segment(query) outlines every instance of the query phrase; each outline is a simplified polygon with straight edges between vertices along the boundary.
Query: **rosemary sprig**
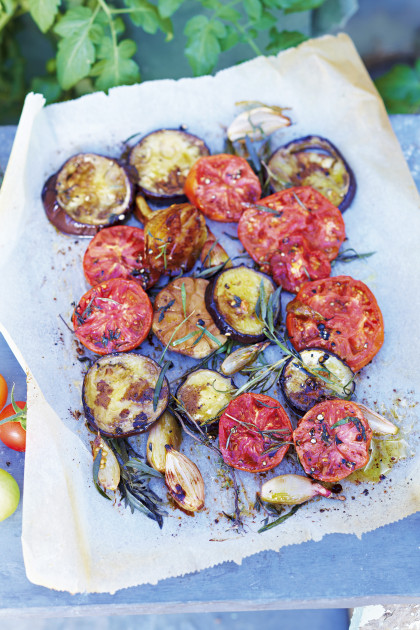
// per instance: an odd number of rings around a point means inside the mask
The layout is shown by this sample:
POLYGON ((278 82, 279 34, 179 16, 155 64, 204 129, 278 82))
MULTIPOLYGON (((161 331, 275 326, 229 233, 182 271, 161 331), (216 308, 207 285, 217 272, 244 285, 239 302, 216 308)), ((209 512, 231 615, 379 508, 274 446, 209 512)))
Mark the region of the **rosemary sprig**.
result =
POLYGON ((258 530, 258 533, 263 533, 263 532, 273 528, 282 523, 289 518, 295 514, 305 503, 301 503, 303 504, 298 504, 293 506, 289 512, 281 516, 274 521, 265 525, 258 530))
POLYGON ((350 262, 357 259, 362 260, 372 256, 377 252, 369 252, 360 254, 352 248, 348 248, 339 253, 338 256, 331 262, 331 266, 334 266, 337 262, 341 262, 345 263, 350 262))
POLYGON ((161 391, 164 380, 166 373, 171 366, 173 361, 168 360, 164 365, 161 370, 155 387, 153 399, 153 410, 156 411, 159 401, 161 391))
POLYGON ((163 506, 163 501, 149 486, 150 477, 156 477, 156 471, 141 461, 140 457, 134 450, 126 440, 113 438, 108 441, 109 446, 113 451, 120 466, 121 477, 119 488, 121 495, 124 499, 126 505, 129 505, 131 511, 137 510, 141 512, 151 519, 157 522, 161 529, 163 525, 163 516, 167 514, 163 506), (135 457, 129 456, 131 452, 135 457))

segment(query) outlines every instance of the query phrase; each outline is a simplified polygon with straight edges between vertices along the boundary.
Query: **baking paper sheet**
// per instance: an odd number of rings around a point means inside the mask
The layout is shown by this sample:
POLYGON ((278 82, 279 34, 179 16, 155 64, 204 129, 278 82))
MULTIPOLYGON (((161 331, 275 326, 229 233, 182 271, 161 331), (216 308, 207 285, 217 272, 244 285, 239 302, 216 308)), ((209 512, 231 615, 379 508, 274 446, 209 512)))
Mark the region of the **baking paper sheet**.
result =
MULTIPOLYGON (((28 579, 39 585, 72 592, 107 592, 200 570, 228 560, 238 562, 253 553, 320 538, 334 532, 361 534, 414 513, 420 507, 417 386, 419 289, 418 248, 420 229, 419 197, 382 103, 350 39, 344 35, 313 40, 271 58, 258 58, 210 77, 151 82, 90 95, 75 101, 44 107, 41 95, 28 95, 0 198, 0 265, 3 271, 0 292, 0 318, 2 329, 28 373, 28 404, 29 408, 23 515, 23 551, 28 579), (40 195, 44 181, 70 156, 82 150, 120 156, 125 138, 159 128, 183 125, 206 140, 214 153, 222 150, 225 130, 238 111, 236 101, 253 100, 289 107, 293 125, 279 134, 278 145, 309 133, 327 137, 342 151, 356 174, 358 189, 353 205, 344 213, 349 246, 360 252, 376 252, 372 258, 334 267, 336 275, 344 273, 364 281, 373 291, 384 314, 386 338, 379 355, 357 376, 357 399, 396 419, 407 439, 407 457, 398 463, 379 484, 342 482, 347 501, 313 500, 279 527, 258 535, 263 517, 250 510, 261 479, 246 473, 239 474, 245 531, 238 536, 221 512, 233 513, 233 490, 222 488, 226 481, 215 458, 203 447, 186 438, 181 449, 199 465, 206 482, 206 510, 191 518, 171 508, 161 531, 154 522, 116 502, 106 502, 93 488, 89 435, 80 412, 83 365, 77 359, 73 335, 67 328, 74 302, 87 290, 80 263, 88 241, 58 233, 44 215, 40 195)), ((290 458, 265 478, 293 469, 290 458)), ((217 234, 236 232, 233 224, 215 226, 217 234)), ((222 244, 232 252, 233 242, 222 234, 222 244)), ((160 356, 156 347, 141 346, 154 357, 160 356)), ((139 447, 144 450, 145 437, 139 447)))

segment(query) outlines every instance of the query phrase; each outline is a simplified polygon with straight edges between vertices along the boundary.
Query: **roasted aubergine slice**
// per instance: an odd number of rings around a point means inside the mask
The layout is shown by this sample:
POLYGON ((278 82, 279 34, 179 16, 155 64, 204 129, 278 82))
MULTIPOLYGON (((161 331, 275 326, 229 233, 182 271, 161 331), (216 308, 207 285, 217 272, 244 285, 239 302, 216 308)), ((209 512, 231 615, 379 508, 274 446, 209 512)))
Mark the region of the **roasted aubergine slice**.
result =
POLYGON ((58 172, 48 179, 43 189, 42 196, 45 211, 49 220, 62 232, 84 236, 92 236, 101 228, 124 220, 132 210, 134 187, 127 170, 115 159, 91 153, 80 153, 68 159, 58 172))
MULTIPOLYGON (((206 303, 207 309, 218 327, 225 335, 236 341, 249 344, 265 340, 264 332, 265 324, 258 312, 258 304, 263 300, 267 304, 270 297, 276 289, 276 285, 269 276, 242 265, 221 271, 211 282, 206 290, 206 303)), ((273 318, 273 323, 276 324, 279 314, 279 308, 273 318)))
POLYGON ((204 142, 198 137, 183 130, 171 129, 161 129, 150 133, 141 139, 131 150, 129 160, 131 165, 135 167, 138 175, 138 184, 145 196, 152 198, 155 202, 174 203, 185 199, 184 190, 185 180, 192 165, 200 157, 209 155, 209 150, 204 142))
POLYGON ((207 369, 198 369, 188 374, 183 382, 179 387, 176 393, 176 399, 178 403, 178 409, 184 420, 192 430, 199 431, 200 427, 205 432, 210 433, 217 430, 219 417, 224 409, 230 402, 236 389, 232 380, 213 370, 207 369))
POLYGON ((276 150, 269 159, 267 166, 268 179, 274 191, 282 190, 286 185, 301 186, 309 185, 317 190, 342 211, 346 209, 352 201, 356 190, 356 182, 353 172, 339 150, 327 139, 317 136, 307 136, 292 141, 276 150))
POLYGON ((141 433, 148 430, 152 425, 163 413, 168 405, 169 395, 169 384, 165 377, 157 389, 161 368, 152 358, 134 353, 103 356, 95 361, 84 377, 82 397, 85 416, 90 425, 104 435, 110 437, 125 437, 141 433))

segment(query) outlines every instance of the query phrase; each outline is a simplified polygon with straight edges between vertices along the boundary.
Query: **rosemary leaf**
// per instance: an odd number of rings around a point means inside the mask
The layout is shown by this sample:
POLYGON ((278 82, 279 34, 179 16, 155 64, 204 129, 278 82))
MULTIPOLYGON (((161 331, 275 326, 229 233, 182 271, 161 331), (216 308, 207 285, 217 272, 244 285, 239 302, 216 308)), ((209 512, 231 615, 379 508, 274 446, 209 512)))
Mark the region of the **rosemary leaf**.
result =
POLYGON ((219 348, 223 347, 224 344, 223 344, 211 333, 205 328, 202 326, 198 324, 196 324, 197 327, 204 332, 205 335, 219 346, 219 348))
POLYGON ((160 478, 165 477, 158 471, 149 466, 138 458, 130 458, 126 464, 126 466, 133 469, 138 471, 144 475, 160 478))
POLYGON ((330 428, 333 429, 338 427, 349 423, 352 422, 354 423, 355 420, 360 420, 357 418, 349 416, 346 417, 341 419, 334 423, 330 428))
POLYGON ((186 289, 185 284, 183 281, 181 288, 181 294, 183 310, 184 318, 187 316, 186 311, 186 289))
POLYGON ((154 393, 153 400, 153 410, 156 411, 158 404, 161 391, 166 372, 172 364, 172 361, 168 360, 162 368, 157 381, 154 393))
POLYGON ((268 530, 273 528, 282 523, 296 513, 300 507, 301 507, 306 503, 301 503, 303 504, 298 504, 293 506, 289 512, 279 517, 279 518, 272 522, 265 525, 257 531, 259 532, 257 533, 261 533, 268 530))

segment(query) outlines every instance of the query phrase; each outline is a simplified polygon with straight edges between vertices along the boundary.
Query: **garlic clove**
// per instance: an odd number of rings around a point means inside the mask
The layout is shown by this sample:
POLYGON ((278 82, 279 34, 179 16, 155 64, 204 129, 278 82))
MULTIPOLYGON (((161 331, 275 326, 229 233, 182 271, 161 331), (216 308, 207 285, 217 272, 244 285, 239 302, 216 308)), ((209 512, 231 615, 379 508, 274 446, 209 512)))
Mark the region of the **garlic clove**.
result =
POLYGON ((193 512, 200 510, 204 507, 205 496, 204 481, 198 468, 191 460, 171 446, 167 446, 165 481, 171 495, 174 500, 185 510, 193 512))
POLYGON ((360 409, 372 430, 375 434, 384 435, 394 435, 398 433, 399 429, 396 425, 380 414, 361 403, 356 403, 360 409))
POLYGON ((232 142, 243 139, 247 136, 256 141, 260 140, 281 128, 291 125, 291 119, 283 115, 281 108, 263 106, 250 109, 239 114, 229 126, 227 131, 228 139, 232 142))
POLYGON ((271 503, 292 505, 304 503, 318 494, 326 498, 337 498, 344 501, 344 497, 337 497, 332 495, 331 491, 322 486, 321 484, 313 482, 308 478, 301 475, 287 474, 275 477, 264 483, 261 489, 260 496, 261 500, 271 503))
POLYGON ((156 470, 165 474, 167 452, 165 447, 168 445, 173 447, 178 450, 182 441, 182 434, 179 424, 172 414, 167 411, 165 411, 158 421, 150 429, 148 437, 146 454, 148 463, 156 470))
POLYGON ((112 450, 101 437, 99 433, 91 444, 93 457, 94 461, 100 449, 102 452, 98 474, 98 483, 105 491, 108 490, 115 491, 119 485, 120 479, 120 467, 116 458, 112 450))
POLYGON ((221 365, 221 371, 224 375, 229 376, 234 374, 253 362, 264 349, 270 345, 269 341, 265 341, 249 346, 240 348, 228 355, 221 365))

